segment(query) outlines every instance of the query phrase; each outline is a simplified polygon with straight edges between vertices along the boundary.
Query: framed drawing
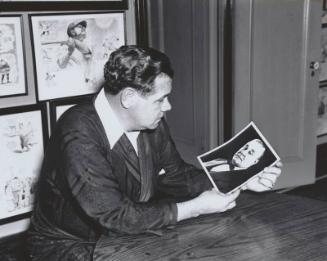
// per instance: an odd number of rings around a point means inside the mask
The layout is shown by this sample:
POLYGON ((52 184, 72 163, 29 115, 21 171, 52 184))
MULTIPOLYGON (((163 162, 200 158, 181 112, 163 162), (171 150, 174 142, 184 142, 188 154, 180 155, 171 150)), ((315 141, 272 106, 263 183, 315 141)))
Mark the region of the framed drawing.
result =
POLYGON ((48 137, 47 130, 46 109, 44 105, 33 105, 0 110, 0 159, 7 159, 1 162, 0 181, 0 224, 10 222, 28 216, 32 209, 35 190, 35 184, 39 174, 44 152, 44 147, 48 137))
MULTIPOLYGON (((321 23, 322 21, 321 40, 321 56, 320 69, 320 73, 319 77, 320 85, 325 85, 327 82, 327 11, 324 7, 323 13, 322 11, 322 16, 321 23)), ((324 5, 325 7, 325 2, 327 1, 324 1, 324 5)))
POLYGON ((93 95, 89 95, 85 96, 69 98, 62 99, 50 101, 50 117, 51 131, 52 133, 54 129, 57 121, 63 113, 71 107, 78 104, 82 103, 86 101, 90 101, 93 97, 93 95))
POLYGON ((111 52, 125 44, 125 24, 124 13, 119 13, 111 12, 109 13, 88 13, 78 14, 74 13, 40 15, 31 15, 30 18, 33 35, 33 45, 35 61, 35 68, 37 83, 37 96, 39 101, 68 97, 84 95, 96 92, 100 88, 103 81, 103 67, 111 52))
POLYGON ((17 1, 13 0, 2 0, 0 3, 0 10, 3 11, 44 11, 51 10, 62 11, 77 10, 75 11, 82 10, 128 10, 128 0, 69 0, 71 1, 63 0, 57 0, 53 1, 45 0, 21 0, 17 1), (60 2, 65 2, 65 4, 61 4, 60 2))
POLYGON ((319 89, 319 93, 318 97, 319 97, 318 108, 318 112, 317 131, 317 136, 319 137, 323 136, 327 134, 327 86, 321 86, 319 89))
POLYGON ((0 98, 11 96, 26 95, 27 93, 26 83, 25 68, 25 61, 24 57, 23 44, 21 16, 0 16, 0 98))

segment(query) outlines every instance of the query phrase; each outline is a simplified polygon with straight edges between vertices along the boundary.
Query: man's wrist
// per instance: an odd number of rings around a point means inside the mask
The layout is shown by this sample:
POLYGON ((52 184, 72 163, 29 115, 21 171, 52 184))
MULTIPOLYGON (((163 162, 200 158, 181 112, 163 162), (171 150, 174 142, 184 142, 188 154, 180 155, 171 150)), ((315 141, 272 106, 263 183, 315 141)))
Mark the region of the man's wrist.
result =
POLYGON ((194 199, 187 201, 178 203, 176 204, 177 208, 177 222, 182 220, 190 218, 199 216, 201 214, 199 209, 198 209, 194 199))

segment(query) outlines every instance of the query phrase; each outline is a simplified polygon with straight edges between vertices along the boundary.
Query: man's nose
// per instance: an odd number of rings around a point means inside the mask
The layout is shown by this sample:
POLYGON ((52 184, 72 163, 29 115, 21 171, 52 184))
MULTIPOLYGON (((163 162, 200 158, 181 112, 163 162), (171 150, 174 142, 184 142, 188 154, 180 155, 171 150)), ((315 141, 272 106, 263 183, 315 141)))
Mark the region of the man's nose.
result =
POLYGON ((165 99, 165 100, 162 106, 162 111, 164 112, 168 111, 172 109, 172 107, 168 99, 165 99))

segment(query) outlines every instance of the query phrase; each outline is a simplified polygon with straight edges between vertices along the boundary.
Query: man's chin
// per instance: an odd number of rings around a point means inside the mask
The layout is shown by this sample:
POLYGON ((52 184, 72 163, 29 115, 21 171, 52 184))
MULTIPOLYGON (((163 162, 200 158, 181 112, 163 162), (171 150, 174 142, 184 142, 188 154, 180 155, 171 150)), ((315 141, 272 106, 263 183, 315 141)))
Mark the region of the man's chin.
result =
POLYGON ((155 122, 157 123, 152 124, 148 129, 154 130, 155 129, 159 126, 159 122, 155 122))

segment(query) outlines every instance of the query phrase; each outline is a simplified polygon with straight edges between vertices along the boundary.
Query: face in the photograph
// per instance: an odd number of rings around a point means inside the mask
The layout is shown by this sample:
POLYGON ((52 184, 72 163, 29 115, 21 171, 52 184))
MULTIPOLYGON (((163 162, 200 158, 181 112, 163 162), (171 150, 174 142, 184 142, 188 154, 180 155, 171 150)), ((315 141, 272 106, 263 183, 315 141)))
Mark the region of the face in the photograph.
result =
POLYGON ((265 148, 261 140, 257 139, 253 139, 255 140, 252 140, 247 143, 235 153, 232 159, 232 162, 234 166, 241 168, 247 168, 257 163, 263 155, 265 151, 265 148))

